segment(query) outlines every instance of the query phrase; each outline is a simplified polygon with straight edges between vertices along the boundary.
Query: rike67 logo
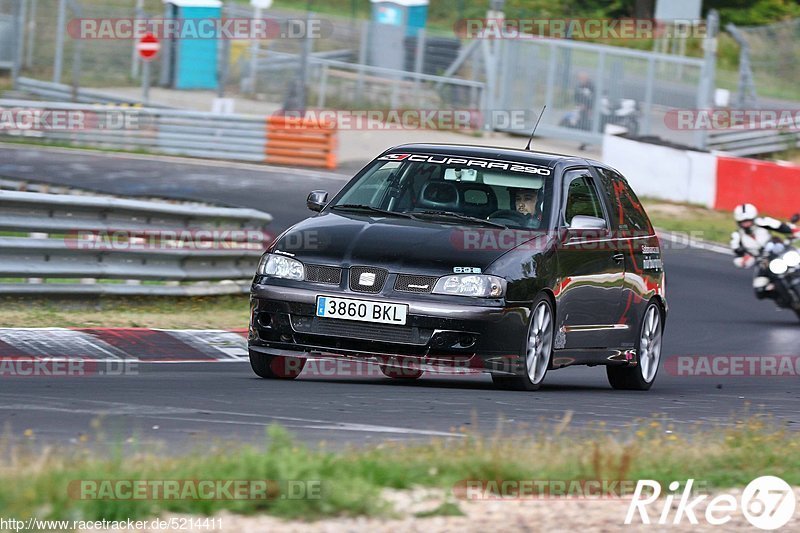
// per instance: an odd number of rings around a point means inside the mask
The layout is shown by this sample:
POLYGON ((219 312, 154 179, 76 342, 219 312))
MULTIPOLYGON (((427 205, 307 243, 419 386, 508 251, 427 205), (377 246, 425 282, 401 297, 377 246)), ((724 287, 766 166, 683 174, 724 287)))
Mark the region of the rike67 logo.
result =
POLYGON ((668 485, 669 492, 661 500, 662 488, 659 482, 651 480, 640 480, 637 484, 624 523, 628 525, 640 520, 642 524, 682 524, 684 517, 690 524, 698 525, 698 514, 710 525, 720 526, 729 523, 738 509, 752 526, 762 530, 776 530, 786 525, 792 518, 796 505, 796 497, 791 486, 782 479, 774 476, 762 476, 750 482, 746 487, 738 500, 733 494, 721 494, 706 502, 708 494, 692 495, 694 480, 690 478, 684 485, 682 492, 678 494, 681 485, 677 480, 668 485), (699 508, 705 501, 705 512, 701 514, 699 508), (653 511, 657 512, 654 518, 649 513, 653 511))

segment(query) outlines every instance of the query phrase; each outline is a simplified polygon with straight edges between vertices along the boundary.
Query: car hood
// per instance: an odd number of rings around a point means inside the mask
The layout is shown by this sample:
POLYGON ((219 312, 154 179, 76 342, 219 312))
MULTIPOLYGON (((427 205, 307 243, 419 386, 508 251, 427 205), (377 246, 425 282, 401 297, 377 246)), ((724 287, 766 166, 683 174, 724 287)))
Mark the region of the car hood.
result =
POLYGON ((527 239, 542 233, 519 232, 475 225, 465 225, 380 216, 355 213, 326 212, 318 216, 310 218, 292 227, 280 236, 271 249, 290 254, 307 263, 342 266, 363 265, 379 266, 395 272, 441 274, 452 273, 457 267, 478 268, 485 272, 493 262, 527 239))

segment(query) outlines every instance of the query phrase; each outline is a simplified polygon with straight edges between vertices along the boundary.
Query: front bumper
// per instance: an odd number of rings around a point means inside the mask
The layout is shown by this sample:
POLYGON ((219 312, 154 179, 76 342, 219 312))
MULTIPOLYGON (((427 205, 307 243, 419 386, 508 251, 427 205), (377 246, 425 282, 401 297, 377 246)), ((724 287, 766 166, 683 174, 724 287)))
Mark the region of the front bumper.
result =
POLYGON ((383 295, 346 292, 315 287, 301 288, 274 284, 254 284, 251 293, 251 314, 248 345, 251 352, 264 354, 306 358, 352 358, 382 362, 401 359, 404 366, 422 368, 463 368, 500 373, 516 373, 520 370, 521 354, 525 345, 530 310, 524 306, 490 305, 486 302, 456 297, 427 301, 424 295, 414 298, 389 298, 383 295), (315 317, 316 299, 318 294, 409 305, 407 325, 399 326, 315 317))

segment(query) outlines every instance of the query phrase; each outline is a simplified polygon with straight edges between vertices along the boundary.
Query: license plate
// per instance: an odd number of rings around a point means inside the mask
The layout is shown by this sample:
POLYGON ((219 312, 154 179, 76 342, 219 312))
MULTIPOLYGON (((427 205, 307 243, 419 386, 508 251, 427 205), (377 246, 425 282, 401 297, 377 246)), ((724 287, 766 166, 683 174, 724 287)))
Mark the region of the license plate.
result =
POLYGON ((388 324, 405 325, 407 317, 408 305, 377 302, 322 296, 317 296, 316 316, 320 317, 388 324))

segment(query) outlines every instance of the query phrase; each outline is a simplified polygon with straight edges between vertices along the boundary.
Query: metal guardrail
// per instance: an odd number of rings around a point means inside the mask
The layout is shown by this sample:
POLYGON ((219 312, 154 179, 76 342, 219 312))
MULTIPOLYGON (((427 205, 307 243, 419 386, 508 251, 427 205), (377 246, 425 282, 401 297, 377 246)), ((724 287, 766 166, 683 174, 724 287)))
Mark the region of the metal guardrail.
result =
MULTIPOLYGON (((263 73, 284 70, 296 70, 300 65, 302 61, 301 55, 269 50, 258 50, 255 64, 257 76, 263 73)), ((342 50, 336 50, 317 52, 310 54, 309 59, 313 61, 314 59, 321 60, 334 60, 348 62, 354 58, 355 52, 350 49, 344 49, 342 50)), ((250 64, 246 64, 244 68, 249 68, 250 64)), ((242 79, 242 85, 244 85, 246 80, 242 79)), ((252 75, 248 71, 247 76, 252 75)))
POLYGON ((800 131, 784 131, 776 130, 735 130, 713 133, 709 134, 708 149, 725 152, 740 157, 745 157, 761 155, 779 152, 800 148, 800 131))
POLYGON ((0 135, 6 135, 57 141, 80 145, 127 150, 146 150, 165 154, 249 161, 263 161, 265 157, 266 135, 266 120, 262 117, 239 115, 221 115, 203 112, 168 109, 144 108, 126 108, 56 102, 0 99, 0 108, 14 108, 73 111, 82 113, 84 127, 71 129, 63 128, 0 130, 0 135), (124 122, 119 128, 107 127, 91 127, 97 123, 112 126, 120 121, 124 122))
POLYGON ((138 295, 204 295, 246 292, 258 261, 270 239, 264 228, 272 221, 271 215, 257 210, 186 205, 116 198, 0 191, 0 294, 115 294, 138 295))
MULTIPOLYGON (((54 101, 68 102, 73 101, 73 86, 65 84, 43 81, 19 76, 17 80, 17 90, 54 101)), ((143 100, 120 97, 121 96, 93 89, 77 88, 75 102, 93 104, 110 104, 140 106, 144 105, 143 100)), ((149 103, 149 107, 165 108, 167 107, 149 103)))

